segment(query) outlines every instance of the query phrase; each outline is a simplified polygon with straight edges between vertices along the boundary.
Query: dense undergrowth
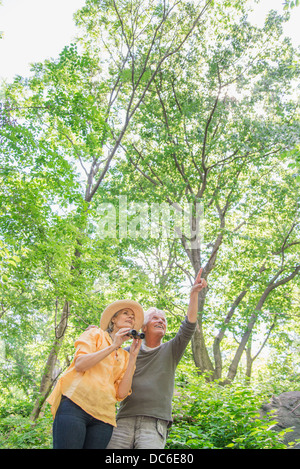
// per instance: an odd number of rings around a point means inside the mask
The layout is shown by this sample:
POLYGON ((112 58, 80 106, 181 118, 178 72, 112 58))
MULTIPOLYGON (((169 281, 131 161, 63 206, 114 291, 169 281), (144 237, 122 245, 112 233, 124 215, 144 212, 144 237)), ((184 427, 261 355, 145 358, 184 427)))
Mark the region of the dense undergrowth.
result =
MULTIPOLYGON (((237 382, 229 386, 222 386, 217 383, 208 383, 204 377, 199 377, 195 371, 186 370, 186 366, 180 364, 177 376, 176 391, 173 401, 173 411, 174 421, 169 433, 166 448, 171 449, 286 449, 283 439, 285 431, 277 433, 271 429, 276 421, 274 414, 260 419, 259 410, 263 402, 267 401, 272 393, 271 387, 264 382, 264 386, 254 386, 242 384, 237 382)), ((0 448, 29 449, 46 449, 52 447, 52 418, 48 404, 43 414, 36 422, 32 422, 29 417, 32 405, 25 400, 18 400, 2 396, 0 402, 0 448)))

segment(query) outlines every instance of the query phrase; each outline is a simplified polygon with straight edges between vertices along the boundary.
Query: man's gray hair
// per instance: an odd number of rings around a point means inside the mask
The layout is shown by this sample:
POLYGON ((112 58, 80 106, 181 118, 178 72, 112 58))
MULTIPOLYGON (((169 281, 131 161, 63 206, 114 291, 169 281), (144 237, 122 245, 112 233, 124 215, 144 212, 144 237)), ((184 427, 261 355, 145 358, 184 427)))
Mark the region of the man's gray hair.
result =
POLYGON ((155 307, 151 307, 145 312, 143 325, 146 325, 149 320, 151 315, 154 313, 160 313, 164 315, 164 316, 166 320, 166 316, 164 311, 159 309, 155 307))

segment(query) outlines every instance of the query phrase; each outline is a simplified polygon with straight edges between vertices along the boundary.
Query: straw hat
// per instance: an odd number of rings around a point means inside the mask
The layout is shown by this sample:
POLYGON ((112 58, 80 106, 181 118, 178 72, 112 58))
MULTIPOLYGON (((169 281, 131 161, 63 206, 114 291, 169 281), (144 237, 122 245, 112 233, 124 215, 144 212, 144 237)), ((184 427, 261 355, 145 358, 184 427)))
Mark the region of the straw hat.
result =
POLYGON ((144 312, 142 306, 138 302, 131 300, 117 300, 106 307, 101 316, 100 323, 100 328, 105 331, 108 327, 110 321, 114 314, 123 309, 130 308, 134 312, 135 316, 135 323, 134 327, 138 330, 142 327, 144 319, 144 312))

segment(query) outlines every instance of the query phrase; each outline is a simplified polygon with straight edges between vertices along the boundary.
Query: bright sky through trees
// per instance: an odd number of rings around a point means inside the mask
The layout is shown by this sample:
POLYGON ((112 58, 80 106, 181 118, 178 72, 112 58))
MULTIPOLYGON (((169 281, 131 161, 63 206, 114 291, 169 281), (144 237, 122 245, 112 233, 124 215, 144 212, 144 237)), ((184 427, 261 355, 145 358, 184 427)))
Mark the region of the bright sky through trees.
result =
POLYGON ((27 76, 30 70, 30 63, 41 61, 48 58, 57 56, 65 45, 72 41, 72 39, 76 33, 76 28, 73 21, 73 14, 85 4, 85 0, 3 0, 0 10, 0 31, 3 31, 3 38, 0 42, 0 77, 11 81, 16 74, 27 76))
MULTIPOLYGON (((76 32, 73 17, 74 12, 85 4, 85 0, 3 0, 0 9, 0 31, 4 32, 3 38, 0 42, 0 78, 11 81, 15 75, 27 76, 30 71, 30 63, 40 61, 52 57, 56 57, 65 45, 71 42, 76 32)), ((252 17, 253 21, 261 25, 267 12, 271 9, 275 9, 281 12, 283 8, 283 0, 261 0, 260 4, 255 6, 255 13, 252 17)), ((291 12, 291 19, 286 28, 286 34, 292 38, 294 45, 300 44, 299 26, 300 22, 300 8, 294 8, 291 12)))
POLYGON ((134 298, 146 309, 153 305, 166 311, 168 319, 167 341, 173 338, 185 316, 194 278, 201 267, 209 286, 198 298, 197 327, 176 376, 177 395, 173 414, 180 417, 169 447, 208 448, 278 448, 270 439, 269 424, 258 430, 253 418, 262 404, 280 393, 300 389, 299 357, 300 243, 299 204, 300 165, 299 72, 300 43, 298 35, 300 6, 291 9, 292 0, 161 0, 67 0, 0 0, 0 30, 5 31, 0 43, 0 213, 0 429, 0 445, 9 448, 50 448, 52 415, 43 405, 55 381, 70 363, 76 339, 91 324, 99 324, 99 315, 109 303, 121 298, 134 298), (216 399, 230 411, 227 417, 222 409, 210 428, 211 411, 214 417, 216 399), (292 20, 287 26, 281 13, 285 2, 292 20), (249 2, 253 3, 257 12, 246 18, 249 2), (215 382, 224 384, 224 392, 216 391, 215 382), (202 383, 210 379, 210 395, 202 383), (260 393, 260 398, 251 401, 251 392, 260 393), (72 24, 75 10, 79 32, 72 24), (219 439, 206 439, 214 431, 219 439), (80 34, 80 44, 73 43, 80 34), (1 84, 1 74, 8 83, 1 84))

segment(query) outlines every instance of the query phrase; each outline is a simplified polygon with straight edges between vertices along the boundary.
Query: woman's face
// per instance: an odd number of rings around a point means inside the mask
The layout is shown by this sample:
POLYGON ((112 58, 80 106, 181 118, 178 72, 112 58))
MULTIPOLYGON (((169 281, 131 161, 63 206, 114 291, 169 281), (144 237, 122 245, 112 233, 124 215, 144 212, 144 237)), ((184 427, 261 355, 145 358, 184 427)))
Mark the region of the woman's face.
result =
POLYGON ((128 328, 132 329, 134 325, 135 321, 135 317, 134 313, 131 309, 127 308, 121 310, 116 317, 117 318, 111 319, 114 324, 114 328, 120 329, 123 328, 128 328))

